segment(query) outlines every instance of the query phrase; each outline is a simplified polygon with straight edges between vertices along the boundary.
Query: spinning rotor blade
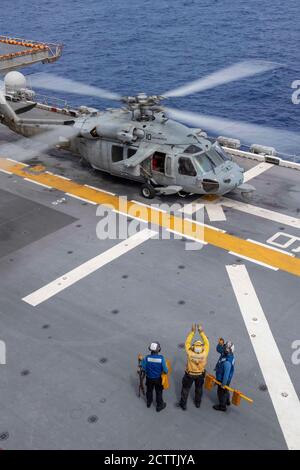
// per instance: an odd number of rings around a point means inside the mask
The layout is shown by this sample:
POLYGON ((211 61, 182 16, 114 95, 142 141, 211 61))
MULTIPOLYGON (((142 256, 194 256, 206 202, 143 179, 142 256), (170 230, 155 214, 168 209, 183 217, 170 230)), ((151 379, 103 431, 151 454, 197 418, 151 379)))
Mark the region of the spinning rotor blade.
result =
POLYGON ((181 97, 216 87, 220 85, 256 75, 277 68, 279 65, 272 62, 253 60, 239 62, 226 68, 222 69, 207 76, 191 82, 162 94, 165 98, 176 97, 181 97))
POLYGON ((13 143, 4 144, 0 146, 0 156, 7 158, 12 158, 15 160, 21 161, 35 157, 58 144, 62 143, 77 136, 79 131, 73 127, 69 126, 56 126, 54 129, 47 131, 31 138, 22 138, 13 143))
POLYGON ((233 121, 228 119, 212 116, 204 115, 192 112, 182 111, 172 108, 167 107, 165 110, 171 118, 187 123, 195 127, 199 127, 206 131, 211 131, 220 135, 239 138, 243 143, 254 144, 268 145, 276 148, 276 150, 286 153, 295 153, 295 149, 300 147, 300 135, 294 132, 263 126, 248 123, 239 121, 233 121))
POLYGON ((115 93, 93 86, 84 84, 73 80, 60 77, 52 74, 44 73, 39 73, 30 76, 31 84, 34 87, 44 89, 84 95, 107 99, 112 100, 120 100, 121 96, 115 93))

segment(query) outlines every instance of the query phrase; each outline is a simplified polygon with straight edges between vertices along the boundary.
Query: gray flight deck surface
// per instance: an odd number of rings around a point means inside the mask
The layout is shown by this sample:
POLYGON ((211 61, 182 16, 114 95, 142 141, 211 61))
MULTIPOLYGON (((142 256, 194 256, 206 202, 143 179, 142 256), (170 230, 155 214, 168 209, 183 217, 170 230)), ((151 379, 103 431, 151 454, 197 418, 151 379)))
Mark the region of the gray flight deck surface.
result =
MULTIPOLYGON (((281 270, 275 271, 241 259, 209 244, 199 251, 187 251, 182 240, 149 240, 34 308, 21 299, 27 295, 117 244, 120 240, 100 240, 96 238, 97 207, 69 197, 59 191, 40 187, 17 176, 0 173, 0 339, 6 342, 8 364, 0 366, 0 448, 8 449, 287 449, 286 444, 228 276, 225 265, 245 264, 298 397, 300 393, 300 366, 292 363, 292 342, 299 339, 299 278, 281 270), (208 369, 211 373, 218 357, 215 347, 219 336, 233 340, 236 347, 236 372, 232 384, 254 399, 253 406, 243 402, 240 407, 231 406, 227 413, 217 413, 211 407, 216 401, 216 391, 205 391, 201 408, 196 409, 190 396, 186 413, 177 408, 185 362, 184 341, 193 321, 202 324, 211 342, 208 369), (171 387, 165 394, 167 409, 157 414, 155 408, 147 409, 144 399, 137 397, 137 353, 147 353, 147 344, 159 339, 164 353, 172 362, 171 387)), ((275 166, 250 181, 257 189, 249 203, 299 218, 300 202, 300 172, 275 166)), ((53 173, 62 175, 82 184, 88 184, 146 203, 139 195, 139 186, 83 167, 76 156, 55 150, 38 159, 53 173)), ((266 240, 279 231, 299 236, 296 228, 224 207, 227 221, 209 223, 243 239, 250 238, 266 244, 266 240)), ((173 196, 155 199, 153 203, 191 202, 194 198, 183 200, 173 196)), ((15 140, 15 135, 1 126, 0 140, 15 140)), ((247 169, 258 162, 239 159, 239 163, 247 169)), ((228 195, 233 199, 239 199, 239 195, 228 195)))

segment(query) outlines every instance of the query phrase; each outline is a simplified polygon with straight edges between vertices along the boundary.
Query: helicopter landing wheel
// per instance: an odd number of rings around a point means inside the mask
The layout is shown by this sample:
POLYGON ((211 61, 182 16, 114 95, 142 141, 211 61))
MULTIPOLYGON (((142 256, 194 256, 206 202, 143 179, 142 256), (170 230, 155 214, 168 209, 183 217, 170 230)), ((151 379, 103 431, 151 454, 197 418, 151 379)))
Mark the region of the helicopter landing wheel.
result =
POLYGON ((152 185, 148 184, 143 184, 141 188, 141 193, 144 198, 148 199, 152 199, 154 198, 156 194, 155 190, 152 185))

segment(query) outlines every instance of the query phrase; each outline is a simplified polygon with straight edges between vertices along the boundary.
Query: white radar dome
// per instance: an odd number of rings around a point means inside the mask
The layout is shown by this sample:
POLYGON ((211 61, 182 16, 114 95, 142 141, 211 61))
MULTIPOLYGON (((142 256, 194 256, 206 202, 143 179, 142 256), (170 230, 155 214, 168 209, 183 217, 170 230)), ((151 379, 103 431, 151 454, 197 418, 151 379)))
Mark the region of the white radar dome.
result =
POLYGON ((5 75, 4 82, 6 91, 17 91, 23 88, 23 89, 26 88, 26 80, 25 76, 21 73, 17 71, 12 71, 5 75))

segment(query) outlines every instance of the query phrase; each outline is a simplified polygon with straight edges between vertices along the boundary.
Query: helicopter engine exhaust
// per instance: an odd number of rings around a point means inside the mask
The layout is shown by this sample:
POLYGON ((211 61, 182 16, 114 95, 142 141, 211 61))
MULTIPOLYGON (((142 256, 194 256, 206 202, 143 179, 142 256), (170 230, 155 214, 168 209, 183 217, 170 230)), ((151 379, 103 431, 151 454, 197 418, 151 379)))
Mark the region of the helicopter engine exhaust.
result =
POLYGON ((94 130, 93 136, 109 139, 116 139, 121 141, 124 143, 131 143, 135 142, 139 139, 144 137, 144 131, 132 125, 124 126, 120 126, 120 123, 113 124, 108 122, 102 124, 98 124, 94 130))

